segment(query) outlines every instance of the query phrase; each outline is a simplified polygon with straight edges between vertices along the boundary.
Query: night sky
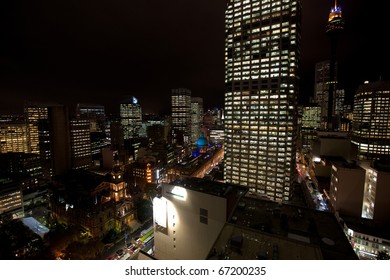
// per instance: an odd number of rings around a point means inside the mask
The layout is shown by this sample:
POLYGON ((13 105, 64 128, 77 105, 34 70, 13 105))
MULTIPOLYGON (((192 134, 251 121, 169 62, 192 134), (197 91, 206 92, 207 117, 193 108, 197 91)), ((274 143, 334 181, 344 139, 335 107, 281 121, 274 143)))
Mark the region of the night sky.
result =
MULTIPOLYGON (((106 106, 108 112, 117 113, 121 99, 133 95, 138 98, 145 112, 168 113, 171 89, 177 87, 191 88, 193 96, 203 97, 206 108, 223 105, 224 85, 224 20, 225 0, 55 0, 2 0, 0 6, 0 113, 22 113, 23 100, 44 101, 56 101, 70 105, 72 110, 76 102, 98 103, 106 106)), ((350 100, 359 85, 365 80, 390 79, 390 61, 388 48, 389 18, 385 13, 384 1, 340 0, 346 25, 339 47, 339 81, 346 89, 350 100)), ((329 58, 329 41, 325 34, 325 28, 332 0, 303 0, 303 7, 301 63, 301 100, 305 101, 313 92, 314 64, 329 58)))

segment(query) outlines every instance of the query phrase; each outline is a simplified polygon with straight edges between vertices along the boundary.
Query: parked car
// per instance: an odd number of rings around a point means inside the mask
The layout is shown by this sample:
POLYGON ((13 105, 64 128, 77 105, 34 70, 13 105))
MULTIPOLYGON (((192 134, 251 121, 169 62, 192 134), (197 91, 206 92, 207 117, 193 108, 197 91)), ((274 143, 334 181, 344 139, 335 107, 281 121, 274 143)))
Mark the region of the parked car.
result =
POLYGON ((122 257, 124 254, 124 250, 122 249, 120 249, 116 251, 116 254, 119 256, 117 257, 122 257))

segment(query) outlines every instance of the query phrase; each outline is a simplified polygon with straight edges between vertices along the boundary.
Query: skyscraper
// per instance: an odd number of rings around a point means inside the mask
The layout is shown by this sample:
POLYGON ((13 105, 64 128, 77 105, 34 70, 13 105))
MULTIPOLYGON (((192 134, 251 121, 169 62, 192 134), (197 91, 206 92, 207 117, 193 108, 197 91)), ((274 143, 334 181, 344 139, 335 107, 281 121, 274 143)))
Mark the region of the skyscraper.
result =
POLYGON ((136 97, 132 97, 126 100, 120 104, 120 114, 121 122, 124 132, 124 138, 125 140, 134 138, 138 137, 138 132, 142 125, 142 110, 140 105, 136 97))
MULTIPOLYGON (((330 72, 330 62, 329 60, 323 61, 316 63, 315 68, 315 75, 314 102, 318 104, 321 109, 321 113, 320 118, 322 126, 321 128, 325 129, 328 121, 328 108, 329 94, 330 72)), ((335 73, 338 71, 335 69, 335 73)))
POLYGON ((183 88, 179 88, 177 89, 172 89, 171 101, 172 117, 172 128, 174 136, 173 141, 178 144, 186 144, 190 143, 191 139, 191 90, 183 88))
POLYGON ((48 105, 28 103, 24 106, 24 111, 28 129, 28 135, 29 151, 32 153, 40 154, 43 152, 40 146, 38 127, 38 124, 43 121, 47 122, 48 118, 48 105))
POLYGON ((192 97, 191 100, 191 132, 192 130, 191 137, 191 141, 194 145, 200 136, 203 117, 203 99, 199 97, 192 97))
POLYGON ((337 45, 340 34, 344 28, 344 20, 342 16, 342 11, 341 7, 337 5, 337 0, 335 0, 334 7, 331 9, 326 27, 326 34, 329 35, 331 48, 330 49, 331 53, 330 54, 329 77, 328 109, 327 117, 328 117, 327 129, 332 130, 335 128, 333 123, 334 111, 334 99, 336 95, 335 93, 337 86, 336 60, 337 58, 337 45))
POLYGON ((28 153, 28 146, 27 127, 25 123, 7 122, 3 123, 0 123, 0 153, 15 152, 19 152, 28 153))
POLYGON ((71 165, 70 154, 69 120, 67 107, 56 104, 45 104, 27 103, 24 108, 26 119, 28 132, 29 146, 31 153, 39 154, 41 156, 45 177, 50 179, 52 175, 63 174, 69 170, 71 165))
POLYGON ((71 163, 73 169, 86 168, 90 168, 92 161, 91 145, 90 130, 90 119, 75 118, 70 120, 70 132, 71 154, 71 163))
POLYGON ((354 105, 352 135, 352 142, 358 145, 358 149, 359 159, 368 159, 368 160, 385 158, 390 156, 390 128, 389 124, 390 116, 390 82, 386 81, 379 81, 360 85, 354 97, 354 105))
POLYGON ((248 186, 252 192, 264 194, 275 200, 289 200, 295 167, 295 156, 297 133, 297 120, 298 68, 300 52, 301 27, 301 0, 228 0, 225 22, 226 32, 225 59, 225 176, 226 182, 248 186))

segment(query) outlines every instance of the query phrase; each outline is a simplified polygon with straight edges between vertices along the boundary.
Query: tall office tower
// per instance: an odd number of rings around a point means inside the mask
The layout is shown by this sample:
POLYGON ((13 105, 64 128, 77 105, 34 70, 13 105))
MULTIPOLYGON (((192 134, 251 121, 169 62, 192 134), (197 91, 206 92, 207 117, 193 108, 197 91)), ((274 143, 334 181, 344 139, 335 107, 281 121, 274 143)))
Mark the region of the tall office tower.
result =
POLYGON ((196 142, 200 136, 203 118, 203 99, 199 97, 191 97, 191 140, 192 144, 196 144, 196 142))
POLYGON ((118 149, 123 148, 124 144, 124 133, 123 128, 121 123, 117 121, 112 121, 110 125, 111 144, 111 145, 113 148, 114 149, 118 149))
POLYGON ((5 122, 0 124, 0 153, 19 152, 28 153, 28 138, 27 127, 25 123, 5 122))
MULTIPOLYGON (((322 129, 326 129, 327 124, 328 120, 328 106, 329 96, 330 74, 330 62, 328 59, 327 61, 323 61, 316 63, 315 68, 315 84, 314 93, 315 93, 313 101, 319 105, 321 109, 321 121, 322 129)), ((335 73, 337 73, 337 63, 335 66, 335 73)))
POLYGON ((301 12, 302 6, 300 0, 228 0, 226 13, 225 82, 226 87, 225 98, 225 167, 224 178, 225 182, 248 186, 252 192, 264 194, 275 200, 289 200, 295 169, 295 157, 297 134, 297 122, 298 68, 300 52, 301 26, 301 12))
POLYGON ((335 115, 339 116, 343 116, 344 110, 345 92, 345 90, 343 89, 336 89, 335 102, 335 107, 334 112, 335 110, 335 115))
POLYGON ((48 109, 48 115, 49 125, 48 127, 51 158, 51 162, 53 171, 53 175, 62 175, 67 173, 71 168, 71 156, 70 133, 70 126, 69 121, 68 108, 62 105, 58 105, 56 106, 50 106, 48 109))
POLYGON ((26 103, 24 109, 24 111, 28 129, 28 135, 29 151, 32 153, 41 154, 41 150, 40 145, 38 124, 43 122, 47 122, 48 118, 48 106, 42 104, 26 103))
POLYGON ((311 105, 303 107, 302 117, 301 124, 301 133, 302 147, 305 148, 309 148, 311 143, 317 138, 317 131, 320 127, 321 113, 321 107, 316 104, 311 104, 311 105))
POLYGON ((313 104, 313 105, 303 107, 302 122, 302 127, 317 129, 320 127, 320 116, 321 108, 318 106, 313 104))
POLYGON ((181 145, 183 144, 187 144, 191 142, 191 90, 183 88, 179 88, 177 89, 172 89, 171 101, 172 121, 172 128, 174 136, 173 139, 174 142, 181 145))
POLYGON ((136 138, 139 137, 138 132, 142 125, 142 110, 140 105, 136 97, 132 97, 124 101, 120 105, 120 114, 121 122, 124 132, 124 140, 136 138))
POLYGON ((342 11, 341 7, 337 5, 337 0, 335 0, 335 6, 331 9, 326 27, 326 32, 330 39, 331 51, 330 56, 329 76, 330 78, 329 82, 328 107, 328 116, 327 129, 332 130, 335 128, 333 123, 334 109, 334 101, 335 93, 337 85, 336 65, 337 51, 337 45, 340 34, 344 28, 344 20, 342 16, 342 11))
POLYGON ((92 104, 86 104, 78 103, 76 109, 76 116, 79 118, 89 119, 90 120, 91 132, 105 132, 105 120, 106 122, 105 110, 104 106, 100 105, 92 104))
POLYGON ((390 156, 390 128, 389 124, 390 116, 390 81, 375 81, 377 82, 367 83, 359 86, 354 98, 354 105, 352 127, 352 142, 358 145, 359 159, 378 159, 385 158, 390 156))
POLYGON ((71 159, 72 169, 76 169, 85 168, 83 169, 90 167, 92 162, 91 142, 90 133, 90 120, 86 119, 77 118, 70 120, 70 132, 71 154, 71 159))
POLYGON ((40 154, 44 171, 44 176, 50 179, 52 175, 58 175, 67 172, 70 168, 70 150, 69 127, 68 111, 65 106, 53 104, 53 105, 28 103, 24 107, 28 131, 30 153, 40 154))

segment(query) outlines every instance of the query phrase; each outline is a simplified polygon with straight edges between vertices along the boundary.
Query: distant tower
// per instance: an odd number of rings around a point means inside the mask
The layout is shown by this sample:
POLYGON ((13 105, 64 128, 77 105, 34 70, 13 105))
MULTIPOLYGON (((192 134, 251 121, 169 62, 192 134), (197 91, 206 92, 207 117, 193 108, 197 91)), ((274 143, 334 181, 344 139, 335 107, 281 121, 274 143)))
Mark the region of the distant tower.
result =
POLYGON ((334 130, 332 125, 333 121, 334 109, 334 99, 336 87, 337 80, 335 68, 336 68, 336 62, 337 46, 339 35, 344 29, 344 20, 342 16, 342 12, 341 7, 337 5, 337 0, 335 0, 334 8, 331 9, 326 27, 326 32, 330 39, 331 48, 330 61, 329 74, 330 78, 329 83, 328 115, 328 121, 327 128, 330 130, 334 130))
POLYGON ((124 138, 125 140, 134 138, 138 137, 138 132, 142 125, 142 112, 140 104, 138 102, 137 98, 133 97, 127 99, 120 104, 120 114, 121 122, 124 132, 124 138))
POLYGON ((172 89, 171 99, 172 119, 172 128, 174 132, 176 140, 175 143, 178 144, 187 144, 191 142, 191 90, 183 88, 178 88, 176 89, 172 89))
POLYGON ((203 99, 199 97, 191 97, 191 140, 193 144, 195 144, 200 136, 203 117, 203 99))

